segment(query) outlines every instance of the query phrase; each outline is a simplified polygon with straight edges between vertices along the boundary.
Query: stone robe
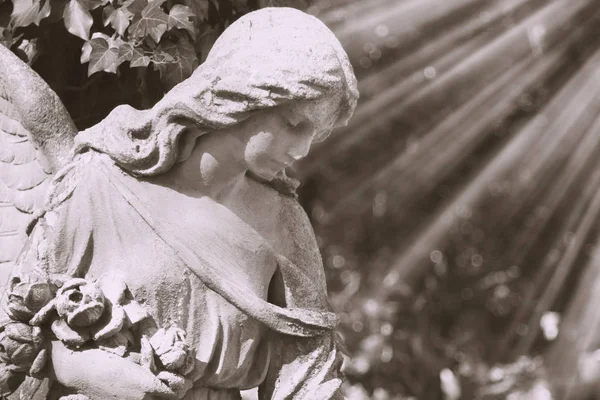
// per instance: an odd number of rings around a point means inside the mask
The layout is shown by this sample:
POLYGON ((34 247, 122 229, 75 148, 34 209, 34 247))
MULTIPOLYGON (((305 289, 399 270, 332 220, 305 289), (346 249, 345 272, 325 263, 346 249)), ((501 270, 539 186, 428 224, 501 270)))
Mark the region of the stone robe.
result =
MULTIPOLYGON (((258 233, 228 209, 207 198, 199 199, 176 193, 177 203, 170 202, 171 207, 162 207, 158 197, 165 189, 126 174, 106 156, 92 151, 79 156, 56 181, 48 212, 44 217, 50 233, 47 246, 47 266, 51 273, 61 273, 93 280, 108 276, 120 278, 127 284, 135 300, 143 304, 159 327, 177 326, 186 332, 188 344, 197 351, 195 367, 189 377, 195 385, 185 396, 185 400, 231 400, 239 398, 239 390, 260 386, 260 397, 264 399, 326 399, 339 397, 341 355, 336 346, 335 317, 328 311, 322 268, 313 242, 312 257, 301 256, 307 243, 298 243, 290 260, 274 251, 258 233)), ((290 208, 293 215, 300 208, 290 208)), ((293 199, 281 200, 296 203, 293 199)))

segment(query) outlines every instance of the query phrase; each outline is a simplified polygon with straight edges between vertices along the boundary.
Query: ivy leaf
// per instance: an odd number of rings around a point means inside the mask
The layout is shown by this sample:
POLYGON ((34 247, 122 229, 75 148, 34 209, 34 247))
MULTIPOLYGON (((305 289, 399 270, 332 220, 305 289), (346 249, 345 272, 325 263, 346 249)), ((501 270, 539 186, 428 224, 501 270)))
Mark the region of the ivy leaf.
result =
POLYGON ((113 12, 114 14, 115 8, 111 5, 107 5, 103 10, 102 18, 103 24, 104 26, 108 26, 110 22, 110 18, 112 14, 113 12))
POLYGON ((51 12, 48 18, 45 22, 50 23, 55 23, 63 20, 63 16, 64 10, 69 1, 70 0, 51 0, 52 3, 51 12))
POLYGON ((131 42, 123 42, 119 47, 119 54, 117 64, 120 64, 126 61, 130 61, 130 67, 146 67, 150 64, 151 60, 150 56, 146 55, 143 48, 135 47, 131 42))
POLYGON ((133 54, 133 50, 134 48, 132 44, 128 42, 125 42, 119 46, 119 50, 118 61, 119 64, 126 61, 131 61, 133 54))
POLYGON ((161 6, 166 0, 155 0, 148 3, 148 4, 142 11, 140 17, 135 17, 129 31, 134 36, 140 38, 149 36, 157 43, 159 42, 162 36, 168 30, 168 15, 162 11, 161 6))
POLYGON ((87 41, 83 44, 80 59, 80 63, 82 64, 86 63, 90 61, 90 56, 92 51, 92 47, 89 41, 87 41))
POLYGON ((227 22, 231 23, 232 22, 233 12, 233 5, 231 1, 232 0, 218 0, 218 13, 221 23, 227 22))
POLYGON ((196 18, 194 22, 197 28, 199 25, 200 21, 206 20, 208 17, 209 0, 183 0, 184 4, 191 9, 196 18))
POLYGON ((21 39, 23 35, 22 33, 16 36, 17 37, 13 36, 11 29, 7 27, 1 27, 0 25, 0 44, 4 45, 5 47, 10 48, 21 39))
POLYGON ((51 11, 50 4, 50 0, 46 0, 42 1, 38 0, 13 0, 13 10, 11 14, 10 24, 13 28, 24 27, 34 24, 39 26, 41 20, 49 16, 51 11))
POLYGON ((93 10, 103 5, 107 4, 111 0, 80 0, 81 4, 87 9, 89 10, 93 10))
POLYGON ((168 53, 167 53, 160 47, 158 47, 153 50, 151 58, 152 62, 154 62, 155 66, 155 69, 158 69, 157 65, 162 64, 166 64, 173 63, 177 62, 176 58, 172 55, 168 53))
POLYGON ((92 49, 90 56, 90 59, 88 67, 88 76, 99 71, 103 71, 111 73, 116 73, 118 65, 117 63, 119 54, 119 50, 116 48, 110 48, 108 42, 103 38, 94 38, 89 41, 92 49))
POLYGON ((139 17, 141 14, 144 8, 148 5, 148 1, 146 0, 127 0, 122 6, 130 12, 135 16, 139 17))
POLYGON ((65 7, 63 14, 65 26, 70 33, 84 40, 88 40, 89 38, 90 30, 93 23, 93 19, 87 8, 78 0, 71 0, 65 7))
POLYGON ((126 30, 130 24, 131 19, 134 14, 129 11, 126 7, 122 7, 115 9, 109 5, 103 9, 103 20, 104 26, 110 25, 119 35, 123 36, 126 30))
POLYGON ((206 58, 212 47, 220 35, 219 29, 212 27, 208 24, 203 24, 199 35, 195 41, 195 49, 200 58, 200 62, 204 62, 206 58))
POLYGON ((162 52, 173 57, 175 62, 167 63, 155 63, 155 68, 160 71, 162 81, 169 89, 182 81, 191 75, 198 61, 193 45, 185 36, 179 36, 177 41, 165 40, 160 43, 159 47, 155 50, 157 53, 162 52))
POLYGON ((23 39, 15 50, 14 50, 16 54, 24 60, 27 64, 31 66, 37 59, 39 55, 39 48, 38 44, 39 38, 35 38, 33 39, 23 39))
POLYGON ((232 4, 233 8, 239 16, 245 14, 250 11, 249 5, 247 0, 232 0, 232 4))
MULTIPOLYGON (((90 61, 90 57, 92 50, 91 41, 86 41, 82 47, 82 52, 80 58, 80 63, 82 64, 86 63, 90 61)), ((107 35, 103 33, 99 32, 94 32, 91 37, 91 39, 102 38, 108 42, 110 47, 116 47, 111 44, 111 38, 107 35)))
POLYGON ((121 37, 116 35, 112 35, 114 36, 110 38, 106 41, 109 43, 109 47, 111 48, 115 48, 119 49, 123 44, 128 43, 121 37))
POLYGON ((192 38, 196 38, 196 28, 195 30, 193 19, 195 16, 191 8, 186 6, 177 4, 170 10, 168 18, 168 28, 170 29, 177 28, 186 30, 192 38))
POLYGON ((144 53, 143 49, 133 47, 133 52, 130 64, 130 67, 134 68, 135 67, 146 67, 150 64, 151 58, 144 53))
POLYGON ((9 48, 12 46, 13 42, 12 34, 10 29, 4 27, 0 27, 0 44, 4 45, 5 47, 9 48))

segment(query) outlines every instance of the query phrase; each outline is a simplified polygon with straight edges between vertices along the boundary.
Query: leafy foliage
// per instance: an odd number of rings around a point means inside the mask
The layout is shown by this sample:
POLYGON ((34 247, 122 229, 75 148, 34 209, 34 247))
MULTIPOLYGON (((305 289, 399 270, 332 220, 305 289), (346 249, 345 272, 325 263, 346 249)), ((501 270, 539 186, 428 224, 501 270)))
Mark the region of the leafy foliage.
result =
MULTIPOLYGON (((133 106, 145 107, 151 105, 166 91, 189 76, 197 65, 204 60, 212 45, 222 30, 241 15, 262 6, 275 6, 272 2, 253 0, 14 0, 0 2, 0 42, 17 53, 44 77, 48 76, 52 87, 61 95, 61 88, 56 84, 62 84, 72 90, 73 84, 77 87, 88 89, 95 86, 96 82, 109 80, 123 92, 129 103, 134 96, 133 106), (67 64, 74 58, 73 49, 75 45, 79 46, 78 58, 86 72, 86 76, 82 78, 79 72, 84 70, 67 64), (57 73, 49 71, 51 63, 55 69, 76 70, 68 77, 56 77, 57 73), (52 48, 61 41, 69 42, 68 50, 46 52, 46 48, 52 48), (48 72, 40 65, 33 65, 42 53, 47 64, 48 72), (114 79, 96 75, 101 73, 116 74, 117 84, 114 79), (137 97, 131 94, 132 89, 138 93, 137 97), (72 37, 64 36, 64 31, 68 32, 72 37)), ((294 0, 285 2, 286 6, 305 5, 305 1, 294 0)), ((106 99, 108 110, 123 100, 106 99)), ((68 98, 65 102, 77 121, 78 112, 70 109, 68 98)), ((86 98, 83 103, 94 103, 86 98)), ((89 123, 98 119, 95 115, 89 123)))
POLYGON ((39 25, 42 20, 50 15, 50 1, 39 2, 35 0, 15 0, 13 3, 14 5, 10 20, 11 25, 16 28, 20 27, 24 27, 32 24, 39 25))
POLYGON ((117 60, 119 59, 119 50, 114 47, 111 48, 106 40, 102 38, 95 38, 89 42, 91 49, 89 64, 89 73, 92 74, 99 71, 104 71, 114 73, 116 73, 117 60))
POLYGON ((60 96, 80 129, 87 128, 100 120, 117 105, 126 103, 138 108, 150 108, 169 89, 189 76, 198 65, 204 61, 214 42, 226 27, 245 13, 266 6, 286 5, 300 8, 306 6, 306 0, 291 0, 280 2, 254 0, 0 0, 0 44, 9 47, 40 74, 60 96))

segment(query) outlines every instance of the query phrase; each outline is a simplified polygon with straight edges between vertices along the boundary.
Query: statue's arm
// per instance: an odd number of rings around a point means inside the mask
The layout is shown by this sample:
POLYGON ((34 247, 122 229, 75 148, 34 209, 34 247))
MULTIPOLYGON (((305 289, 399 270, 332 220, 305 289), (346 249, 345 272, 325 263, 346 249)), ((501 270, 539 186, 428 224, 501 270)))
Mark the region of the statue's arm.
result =
POLYGON ((147 369, 129 360, 99 349, 93 349, 73 351, 67 348, 59 341, 54 341, 50 343, 51 357, 48 371, 51 378, 65 386, 87 396, 92 400, 114 398, 128 400, 176 399, 178 398, 169 388, 147 369))
MULTIPOLYGON (((67 189, 60 188, 59 193, 70 193, 66 200, 38 220, 30 235, 26 246, 13 267, 11 274, 11 282, 15 277, 19 283, 36 282, 45 283, 64 275, 85 277, 94 251, 94 222, 92 209, 96 205, 93 197, 100 189, 101 181, 92 179, 88 174, 94 174, 93 168, 85 166, 80 179, 71 179, 70 175, 65 178, 65 182, 70 182, 67 189)), ((148 369, 131 360, 97 349, 72 350, 52 337, 48 329, 45 329, 44 346, 48 355, 44 369, 36 374, 36 377, 46 377, 73 391, 88 396, 90 400, 98 399, 117 398, 127 400, 145 400, 169 398, 174 399, 179 398, 148 369)), ((3 325, 14 322, 26 324, 32 315, 6 313, 9 295, 13 285, 9 285, 2 298, 1 319, 3 325)), ((21 387, 21 398, 35 398, 38 388, 21 387), (26 390, 34 390, 32 394, 26 390)), ((26 302, 28 310, 32 308, 26 302)))
MULTIPOLYGON (((343 377, 340 370, 342 362, 342 348, 336 331, 331 331, 319 336, 306 338, 290 336, 272 332, 274 345, 270 366, 265 380, 259 389, 259 400, 284 399, 305 400, 314 399, 344 399, 339 390, 343 377)), ((280 233, 287 241, 286 255, 303 273, 313 285, 311 288, 298 288, 286 280, 282 271, 278 271, 273 278, 270 290, 271 301, 284 306, 290 306, 323 309, 329 309, 323 265, 312 227, 305 212, 295 200, 285 198, 279 220, 280 233), (299 295, 294 298, 294 291, 299 295)))

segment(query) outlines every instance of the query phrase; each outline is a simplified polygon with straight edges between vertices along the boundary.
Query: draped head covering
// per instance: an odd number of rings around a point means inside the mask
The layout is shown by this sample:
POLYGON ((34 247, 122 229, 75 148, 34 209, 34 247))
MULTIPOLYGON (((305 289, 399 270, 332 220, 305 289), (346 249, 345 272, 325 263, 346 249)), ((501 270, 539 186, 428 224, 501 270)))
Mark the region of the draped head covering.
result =
MULTIPOLYGON (((215 43, 206 60, 188 79, 176 86, 150 110, 138 111, 126 105, 117 107, 100 123, 80 133, 76 138, 76 153, 90 148, 108 155, 122 168, 138 176, 156 175, 166 171, 176 162, 185 160, 191 152, 197 136, 183 134, 191 126, 196 126, 201 134, 236 125, 258 111, 293 102, 327 99, 338 102, 332 108, 336 118, 333 127, 346 124, 354 110, 358 96, 356 79, 346 53, 333 33, 317 18, 291 8, 265 8, 245 15, 227 28, 215 43)), ((330 130, 316 139, 322 141, 330 130)))

